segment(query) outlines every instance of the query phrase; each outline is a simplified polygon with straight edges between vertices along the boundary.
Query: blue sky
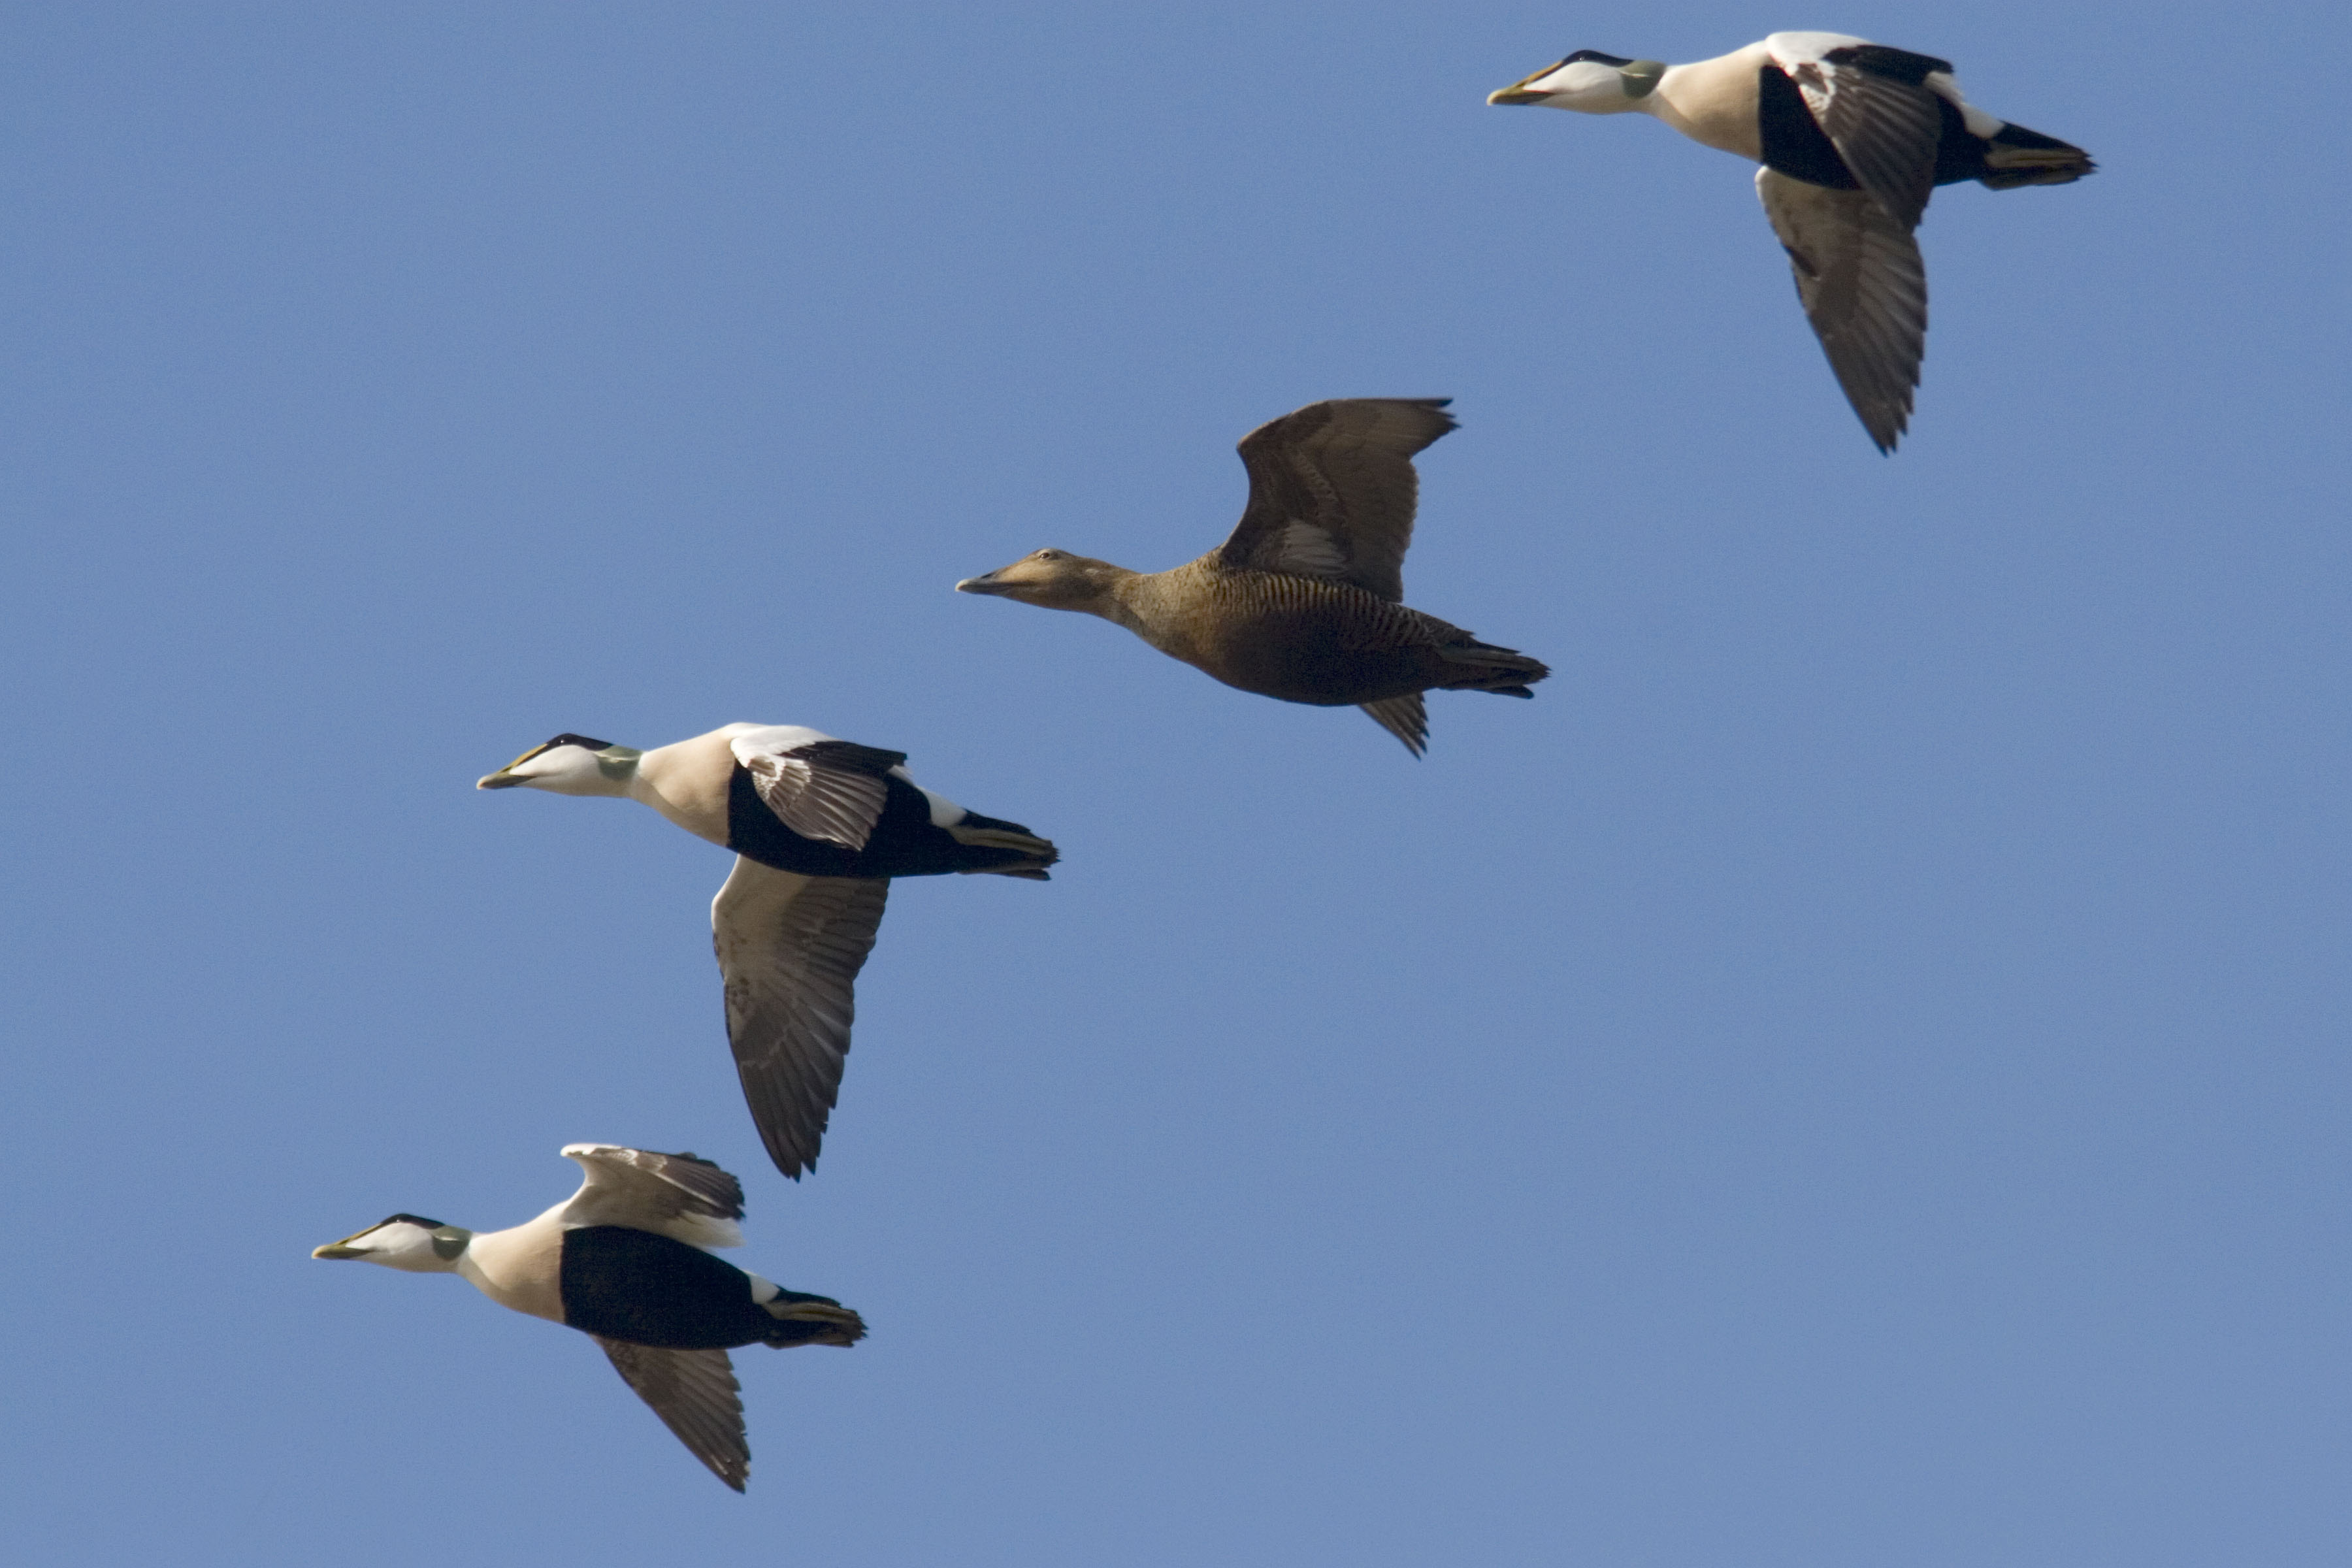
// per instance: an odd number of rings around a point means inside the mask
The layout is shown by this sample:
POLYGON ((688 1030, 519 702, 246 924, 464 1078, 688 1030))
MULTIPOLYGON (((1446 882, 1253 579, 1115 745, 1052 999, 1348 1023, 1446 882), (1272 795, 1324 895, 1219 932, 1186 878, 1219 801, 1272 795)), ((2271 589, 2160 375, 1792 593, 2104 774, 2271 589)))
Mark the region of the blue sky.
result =
POLYGON ((88 5, 7 8, 7 525, 0 539, 11 1034, 0 1079, 12 1212, 6 1528, 44 1562, 473 1563, 753 1554, 845 1564, 2337 1564, 2347 1549, 2345 519, 2344 17, 2316 5, 1415 6, 1256 2, 1182 5, 88 5), (820 1170, 796 1186, 765 1166, 728 1066, 705 917, 727 860, 635 807, 471 791, 472 779, 562 729, 650 745, 746 718, 907 750, 925 783, 1060 842, 1051 886, 949 878, 901 885, 861 988, 858 1039, 820 1170), (1923 230, 1934 300, 1925 384, 1901 455, 1876 457, 1820 361, 1742 166, 1651 123, 1484 108, 1482 95, 1576 47, 1695 59, 1785 26, 1838 27, 1954 59, 1977 102, 2094 152, 2100 174, 2063 190, 1939 191, 1923 230), (1240 510, 1242 432, 1319 396, 1451 395, 1464 427, 1428 453, 1409 600, 1555 668, 1532 704, 1440 695, 1424 763, 1361 718, 1229 692, 1102 624, 952 595, 952 582, 1047 543, 1155 569, 1216 543, 1240 510), (705 1475, 577 1336, 496 1309, 457 1282, 317 1265, 306 1251, 397 1208, 494 1228, 562 1197, 573 1139, 698 1150, 746 1178, 750 1268, 859 1307, 874 1334, 852 1353, 740 1352, 755 1463, 748 1499, 705 1475))

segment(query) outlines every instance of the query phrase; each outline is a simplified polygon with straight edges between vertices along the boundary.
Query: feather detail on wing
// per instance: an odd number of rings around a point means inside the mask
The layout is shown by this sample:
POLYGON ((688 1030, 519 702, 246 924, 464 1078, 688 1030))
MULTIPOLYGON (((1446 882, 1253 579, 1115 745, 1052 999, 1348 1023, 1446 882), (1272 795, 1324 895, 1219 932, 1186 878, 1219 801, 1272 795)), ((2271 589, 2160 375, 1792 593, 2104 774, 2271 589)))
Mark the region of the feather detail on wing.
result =
POLYGON ((1428 729, 1424 699, 1422 693, 1415 692, 1358 705, 1362 711, 1402 742, 1414 756, 1423 756, 1426 751, 1428 729))
POLYGON ((581 1143, 566 1146, 561 1152, 580 1164, 586 1175, 583 1186, 565 1207, 562 1220, 568 1226, 618 1226, 647 1231, 699 1247, 725 1247, 743 1245, 737 1221, 742 1216, 742 1192, 737 1178, 716 1164, 688 1153, 664 1153, 611 1145, 581 1143))
POLYGON ((886 879, 806 878, 740 858, 712 908, 714 946, 722 975, 728 1031, 747 1101, 768 1152, 781 1172, 795 1178, 814 1164, 842 1075, 854 1017, 854 984, 874 944, 889 888, 886 879))
POLYGON ((689 1451, 728 1486, 740 1492, 745 1489, 750 1457, 739 1385, 724 1349, 667 1349, 593 1336, 618 1373, 689 1451))
POLYGON ((1924 353, 1928 310, 1924 264, 1914 237, 1865 192, 1832 190, 1798 181, 1764 167, 1756 176, 1759 198, 1791 264, 1800 300, 1850 403, 1881 452, 1892 450, 1906 429, 1924 353))
POLYGON ((1857 182, 1906 230, 1916 226, 1932 194, 1943 115, 1936 92, 1924 84, 1928 73, 1951 71, 1948 62, 1882 46, 1859 44, 1829 49, 1817 58, 1775 49, 1774 60, 1799 89, 1812 117, 1857 182))
POLYGON ((1254 570, 1349 583, 1391 603, 1402 600, 1402 563, 1411 542, 1418 494, 1412 456, 1456 426, 1444 408, 1449 399, 1340 399, 1313 404, 1256 428, 1238 447, 1250 479, 1250 496, 1244 516, 1218 554, 1226 570, 1254 570))
POLYGON ((737 737, 730 744, 735 757, 750 773, 760 798, 789 829, 805 838, 831 843, 854 852, 864 847, 887 802, 887 774, 907 760, 906 754, 828 738, 781 747, 764 743, 761 732, 737 737))

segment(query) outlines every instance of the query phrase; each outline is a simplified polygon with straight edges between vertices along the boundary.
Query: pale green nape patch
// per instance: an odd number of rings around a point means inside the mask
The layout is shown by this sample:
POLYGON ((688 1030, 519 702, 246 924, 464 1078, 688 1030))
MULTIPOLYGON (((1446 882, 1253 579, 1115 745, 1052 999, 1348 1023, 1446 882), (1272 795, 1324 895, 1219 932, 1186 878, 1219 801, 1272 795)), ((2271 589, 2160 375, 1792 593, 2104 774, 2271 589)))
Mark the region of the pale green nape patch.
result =
POLYGON ((1668 68, 1664 62, 1651 60, 1636 60, 1620 68, 1626 94, 1631 99, 1638 100, 1645 97, 1655 89, 1668 68))
POLYGON ((446 1261, 456 1260, 466 1249, 473 1237, 472 1231, 452 1226, 436 1227, 430 1234, 432 1248, 436 1257, 446 1261))
POLYGON ((614 745, 596 753, 599 773, 608 780, 617 783, 625 783, 635 776, 642 752, 636 749, 614 745))

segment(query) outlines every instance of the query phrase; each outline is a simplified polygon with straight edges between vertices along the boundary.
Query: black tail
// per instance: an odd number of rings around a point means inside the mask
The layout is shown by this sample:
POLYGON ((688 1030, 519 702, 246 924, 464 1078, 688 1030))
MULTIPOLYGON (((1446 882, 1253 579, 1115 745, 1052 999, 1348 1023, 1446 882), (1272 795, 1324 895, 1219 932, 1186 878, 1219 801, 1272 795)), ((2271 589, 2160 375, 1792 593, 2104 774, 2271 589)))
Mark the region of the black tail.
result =
POLYGON ((1058 850, 1051 842, 1036 836, 1022 825, 967 811, 960 821, 945 829, 959 844, 970 849, 988 853, 985 861, 974 855, 972 863, 959 868, 968 874, 991 873, 1039 880, 1050 880, 1046 868, 1059 861, 1058 850))
POLYGON ((2011 123, 2004 126, 1985 143, 1982 172, 1977 176, 1988 188, 2005 189, 2032 184, 2054 184, 2071 183, 2095 172, 2096 164, 2083 149, 2011 123))
POLYGON ((1464 668, 1461 678, 1444 682, 1444 689, 1478 690, 1525 698, 1533 696, 1529 687, 1551 674, 1547 665, 1507 647, 1471 641, 1441 647, 1437 651, 1445 663, 1464 668))
POLYGON ((777 1321, 763 1342, 772 1347, 782 1348, 812 1343, 847 1347, 865 1337, 867 1331, 860 1315, 827 1297, 783 1290, 761 1305, 777 1321))

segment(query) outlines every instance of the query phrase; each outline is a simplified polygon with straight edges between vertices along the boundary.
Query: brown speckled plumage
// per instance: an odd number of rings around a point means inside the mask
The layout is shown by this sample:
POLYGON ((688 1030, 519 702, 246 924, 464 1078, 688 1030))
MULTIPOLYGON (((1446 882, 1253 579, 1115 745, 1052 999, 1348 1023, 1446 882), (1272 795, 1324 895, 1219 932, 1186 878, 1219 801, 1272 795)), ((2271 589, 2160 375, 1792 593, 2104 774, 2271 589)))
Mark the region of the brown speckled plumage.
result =
POLYGON ((1056 550, 1041 552, 957 587, 1048 607, 1091 613, 1126 626, 1155 647, 1237 689, 1305 705, 1359 705, 1418 755, 1425 747, 1426 721, 1420 693, 1432 689, 1479 690, 1522 697, 1549 672, 1543 664, 1402 605, 1401 564, 1412 535, 1418 488, 1412 456, 1455 426, 1442 399, 1348 399, 1313 404, 1251 432, 1239 447, 1252 483, 1248 507, 1230 539, 1198 560, 1165 572, 1144 574, 1056 550))

